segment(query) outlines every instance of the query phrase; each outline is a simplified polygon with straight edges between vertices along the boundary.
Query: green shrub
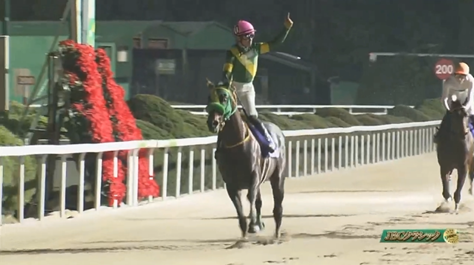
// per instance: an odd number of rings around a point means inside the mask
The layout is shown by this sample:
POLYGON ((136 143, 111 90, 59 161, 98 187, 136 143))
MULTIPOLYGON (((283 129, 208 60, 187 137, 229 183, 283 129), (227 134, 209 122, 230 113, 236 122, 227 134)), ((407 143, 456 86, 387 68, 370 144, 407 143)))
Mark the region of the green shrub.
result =
POLYGON ((446 111, 440 100, 441 99, 428 99, 424 100, 414 108, 419 109, 423 108, 432 110, 437 112, 442 115, 444 115, 446 111))
POLYGON ((258 115, 260 116, 259 117, 262 121, 266 121, 271 122, 275 124, 281 128, 283 130, 290 130, 307 129, 311 129, 311 126, 301 121, 290 119, 287 117, 270 113, 262 113, 258 115))
POLYGON ((312 114, 304 114, 300 115, 295 115, 290 118, 297 121, 303 122, 309 125, 313 128, 327 128, 334 125, 322 117, 318 115, 312 114))
POLYGON ((343 120, 337 117, 331 116, 329 117, 328 117, 325 119, 331 123, 331 124, 336 125, 331 127, 349 127, 353 126, 343 120))
POLYGON ((128 102, 129 107, 135 118, 146 121, 166 131, 174 138, 181 138, 186 134, 184 126, 184 121, 177 111, 172 108, 166 101, 156 96, 139 94, 130 99, 128 102))
MULTIPOLYGON (((18 203, 17 193, 18 194, 19 173, 20 165, 18 157, 5 157, 3 160, 4 170, 3 196, 2 200, 3 206, 3 213, 0 214, 14 214, 18 203)), ((34 157, 27 156, 29 157, 25 157, 25 202, 30 202, 36 191, 37 182, 36 181, 36 161, 34 157)), ((4 126, 0 126, 0 146, 23 146, 23 141, 13 134, 4 126)))
POLYGON ((190 137, 187 135, 194 135, 194 137, 203 137, 212 135, 212 134, 208 129, 206 123, 207 117, 203 115, 194 115, 187 111, 177 109, 176 112, 183 120, 185 124, 183 125, 185 126, 183 131, 187 133, 182 134, 183 138, 190 137), (190 134, 185 134, 188 133, 190 134))
POLYGON ((444 114, 441 114, 435 110, 429 108, 425 106, 421 106, 421 107, 416 110, 418 110, 429 117, 430 120, 440 120, 442 119, 444 114))
POLYGON ((141 130, 143 138, 147 140, 160 139, 169 139, 173 137, 168 133, 168 132, 161 128, 156 126, 149 122, 137 119, 136 120, 136 126, 141 130))
POLYGON ((430 120, 430 117, 418 110, 404 105, 398 105, 391 109, 390 109, 388 113, 393 116, 406 117, 415 122, 419 122, 428 121, 430 120))
POLYGON ((418 110, 419 110, 430 118, 430 120, 438 120, 442 119, 446 111, 439 99, 428 99, 423 101, 414 108, 418 110))
POLYGON ((362 125, 357 119, 346 110, 345 109, 333 108, 329 108, 325 109, 319 109, 317 110, 317 114, 325 118, 332 117, 338 118, 338 119, 342 120, 345 124, 349 124, 349 126, 358 126, 362 125))
MULTIPOLYGON (((9 114, 12 115, 19 115, 17 116, 23 115, 24 111, 26 108, 26 106, 20 103, 15 101, 11 101, 10 103, 9 110, 9 114)), ((36 113, 36 109, 34 108, 30 108, 28 112, 28 114, 34 114, 36 113)))
MULTIPOLYGON (((360 114, 362 115, 357 115, 355 116, 356 118, 362 125, 367 126, 372 126, 381 125, 385 124, 385 123, 378 119, 371 116, 372 115, 366 114, 360 114)), ((375 114, 374 116, 376 116, 375 114)))
POLYGON ((366 114, 369 115, 371 117, 380 121, 384 124, 395 124, 402 123, 413 122, 412 120, 406 117, 402 117, 390 115, 389 114, 385 115, 380 115, 370 114, 366 114))

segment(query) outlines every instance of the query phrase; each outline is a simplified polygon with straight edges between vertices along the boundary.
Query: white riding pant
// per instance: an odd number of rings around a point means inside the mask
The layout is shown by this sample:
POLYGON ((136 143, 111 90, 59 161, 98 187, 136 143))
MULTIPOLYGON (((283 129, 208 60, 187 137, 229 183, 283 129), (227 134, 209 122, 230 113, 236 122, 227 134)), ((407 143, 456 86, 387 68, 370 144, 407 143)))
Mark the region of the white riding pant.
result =
POLYGON ((256 95, 255 90, 253 83, 241 83, 233 81, 232 84, 235 87, 237 96, 242 105, 246 112, 248 116, 257 116, 258 118, 258 114, 255 103, 255 99, 256 95))

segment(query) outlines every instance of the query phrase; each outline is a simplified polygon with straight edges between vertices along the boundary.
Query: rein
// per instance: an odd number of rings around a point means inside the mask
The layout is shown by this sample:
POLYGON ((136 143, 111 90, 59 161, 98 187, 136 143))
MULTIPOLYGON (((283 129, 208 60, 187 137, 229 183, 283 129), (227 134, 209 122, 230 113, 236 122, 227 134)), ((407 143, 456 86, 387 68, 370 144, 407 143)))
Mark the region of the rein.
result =
POLYGON ((244 144, 246 142, 251 138, 251 135, 250 130, 247 124, 246 125, 244 121, 243 124, 246 128, 246 137, 241 141, 233 145, 224 145, 225 148, 230 149, 236 147, 237 147, 244 144))

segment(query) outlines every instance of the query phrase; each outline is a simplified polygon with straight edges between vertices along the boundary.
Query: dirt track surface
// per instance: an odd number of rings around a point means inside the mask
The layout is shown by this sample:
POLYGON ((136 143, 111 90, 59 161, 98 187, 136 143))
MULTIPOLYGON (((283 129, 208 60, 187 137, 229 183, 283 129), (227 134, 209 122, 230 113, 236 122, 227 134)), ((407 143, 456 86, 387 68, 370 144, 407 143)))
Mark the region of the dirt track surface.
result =
POLYGON ((48 220, 42 223, 32 222, 22 225, 8 225, 0 228, 0 264, 31 265, 79 264, 84 265, 106 264, 117 265, 143 264, 242 265, 275 264, 369 265, 396 264, 408 265, 473 264, 474 250, 472 242, 450 245, 442 243, 432 244, 379 243, 382 230, 389 228, 453 228, 463 231, 469 239, 474 230, 473 199, 464 192, 464 204, 459 215, 444 213, 431 213, 441 202, 441 187, 436 160, 433 154, 315 176, 287 181, 283 224, 284 236, 282 241, 276 243, 271 241, 274 225, 271 215, 273 203, 268 182, 264 186, 263 210, 267 229, 243 244, 236 243, 240 234, 233 206, 223 190, 154 204, 132 209, 85 214, 77 218, 68 220, 48 220))

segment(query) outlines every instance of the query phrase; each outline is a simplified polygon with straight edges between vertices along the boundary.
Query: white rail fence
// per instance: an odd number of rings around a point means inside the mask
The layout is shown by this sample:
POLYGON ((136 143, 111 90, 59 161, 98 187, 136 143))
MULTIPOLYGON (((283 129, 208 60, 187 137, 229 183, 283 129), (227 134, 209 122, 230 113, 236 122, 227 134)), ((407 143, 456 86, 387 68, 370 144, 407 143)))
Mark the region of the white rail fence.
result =
MULTIPOLYGON (((368 113, 376 115, 386 115, 389 109, 396 107, 393 105, 258 105, 255 107, 261 111, 266 110, 278 115, 286 115, 288 116, 304 114, 312 114, 317 113, 317 109, 338 108, 345 109, 349 111, 352 115, 366 114, 368 113)), ((172 108, 178 109, 189 110, 192 114, 197 115, 208 115, 205 111, 206 105, 171 105, 172 108)), ((410 106, 408 107, 414 108, 414 106, 410 106)))
MULTIPOLYGON (((209 137, 167 140, 156 140, 121 142, 97 144, 55 145, 43 145, 12 147, 0 147, 0 198, 4 197, 2 191, 6 156, 19 160, 17 175, 13 176, 18 179, 16 189, 18 193, 17 220, 22 223, 25 218, 25 156, 36 156, 38 163, 36 209, 34 217, 43 221, 47 203, 45 199, 46 183, 47 155, 54 154, 59 156, 57 173, 59 184, 56 188, 59 194, 59 215, 66 218, 66 210, 71 208, 67 203, 67 186, 72 182, 77 182, 77 195, 76 210, 80 213, 86 209, 84 205, 86 170, 86 153, 95 154, 96 164, 101 165, 102 153, 112 151, 129 150, 128 161, 128 170, 126 178, 127 190, 126 205, 135 206, 155 200, 164 200, 174 197, 223 188, 224 184, 219 175, 214 157, 216 136, 209 137), (143 148, 148 149, 150 158, 150 173, 155 169, 156 178, 161 188, 161 198, 138 201, 138 151, 143 148), (77 166, 67 162, 72 153, 77 155, 77 166)), ((285 131, 287 151, 287 177, 293 178, 352 168, 370 164, 423 154, 434 150, 432 139, 439 121, 431 121, 389 125, 285 131)), ((92 210, 102 209, 103 198, 101 194, 102 186, 101 166, 95 168, 93 198, 92 210)), ((2 211, 2 204, 0 200, 0 214, 2 211)), ((114 163, 115 173, 118 163, 114 163)))

